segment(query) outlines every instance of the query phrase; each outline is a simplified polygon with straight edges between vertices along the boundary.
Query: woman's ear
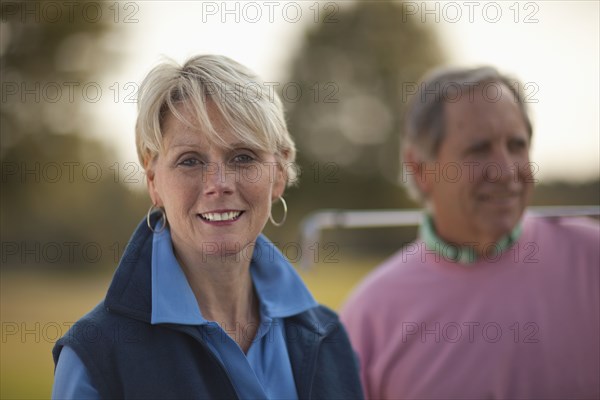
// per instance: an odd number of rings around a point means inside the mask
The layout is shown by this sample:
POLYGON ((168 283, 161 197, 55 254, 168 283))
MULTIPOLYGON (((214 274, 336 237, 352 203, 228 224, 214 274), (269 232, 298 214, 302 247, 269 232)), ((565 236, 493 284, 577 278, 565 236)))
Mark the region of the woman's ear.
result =
POLYGON ((159 193, 157 186, 156 177, 156 170, 155 172, 156 164, 156 157, 145 161, 145 169, 148 192, 151 199, 153 205, 161 207, 163 205, 159 193))
POLYGON ((273 202, 280 198, 283 194, 285 190, 287 183, 287 175, 284 170, 281 164, 277 162, 277 166, 273 169, 275 170, 272 194, 272 202, 273 202))

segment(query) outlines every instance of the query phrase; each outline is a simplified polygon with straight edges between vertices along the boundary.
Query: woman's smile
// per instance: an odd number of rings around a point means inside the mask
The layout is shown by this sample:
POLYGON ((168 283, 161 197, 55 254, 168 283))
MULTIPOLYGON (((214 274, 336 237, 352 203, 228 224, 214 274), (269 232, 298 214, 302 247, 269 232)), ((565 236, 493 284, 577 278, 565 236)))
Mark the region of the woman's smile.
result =
POLYGON ((240 219, 244 211, 240 210, 215 210, 207 212, 198 214, 198 215, 202 221, 208 224, 217 226, 228 225, 232 224, 240 219))

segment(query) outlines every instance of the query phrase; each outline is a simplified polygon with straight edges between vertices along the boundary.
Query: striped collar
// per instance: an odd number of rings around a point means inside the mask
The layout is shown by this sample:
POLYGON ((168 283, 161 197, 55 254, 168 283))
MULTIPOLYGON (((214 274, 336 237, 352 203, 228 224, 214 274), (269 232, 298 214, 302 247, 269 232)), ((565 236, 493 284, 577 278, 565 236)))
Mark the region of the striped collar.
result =
MULTIPOLYGON (((429 214, 425 214, 419 229, 419 234, 428 249, 436 252, 449 261, 456 262, 463 264, 472 264, 479 260, 480 256, 476 252, 474 247, 466 246, 459 246, 455 244, 451 244, 446 242, 437 235, 434 224, 433 218, 429 214)), ((499 254, 510 248, 518 239, 522 232, 522 225, 520 221, 513 230, 507 235, 503 237, 489 249, 490 256, 499 254)))

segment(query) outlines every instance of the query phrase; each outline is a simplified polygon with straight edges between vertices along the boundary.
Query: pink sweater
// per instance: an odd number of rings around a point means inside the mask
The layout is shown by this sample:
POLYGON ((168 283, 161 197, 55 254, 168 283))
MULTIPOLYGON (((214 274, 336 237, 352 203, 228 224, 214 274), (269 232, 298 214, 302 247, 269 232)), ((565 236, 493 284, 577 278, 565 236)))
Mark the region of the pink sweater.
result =
POLYGON ((451 263, 426 250, 422 241, 416 241, 399 252, 369 275, 354 292, 341 314, 361 363, 361 375, 367 398, 380 399, 558 399, 600 398, 600 230, 597 222, 569 219, 546 219, 526 217, 523 223, 523 233, 511 249, 493 259, 481 260, 469 265, 451 263))

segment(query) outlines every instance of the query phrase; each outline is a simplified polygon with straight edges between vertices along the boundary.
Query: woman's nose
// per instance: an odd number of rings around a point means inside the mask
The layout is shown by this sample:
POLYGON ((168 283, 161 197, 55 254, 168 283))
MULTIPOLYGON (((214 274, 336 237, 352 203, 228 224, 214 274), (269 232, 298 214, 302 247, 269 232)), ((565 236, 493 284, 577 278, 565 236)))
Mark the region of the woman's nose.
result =
POLYGON ((205 195, 220 195, 233 193, 235 185, 236 176, 236 171, 227 167, 225 163, 210 162, 205 168, 205 172, 202 177, 203 181, 203 190, 205 195))

